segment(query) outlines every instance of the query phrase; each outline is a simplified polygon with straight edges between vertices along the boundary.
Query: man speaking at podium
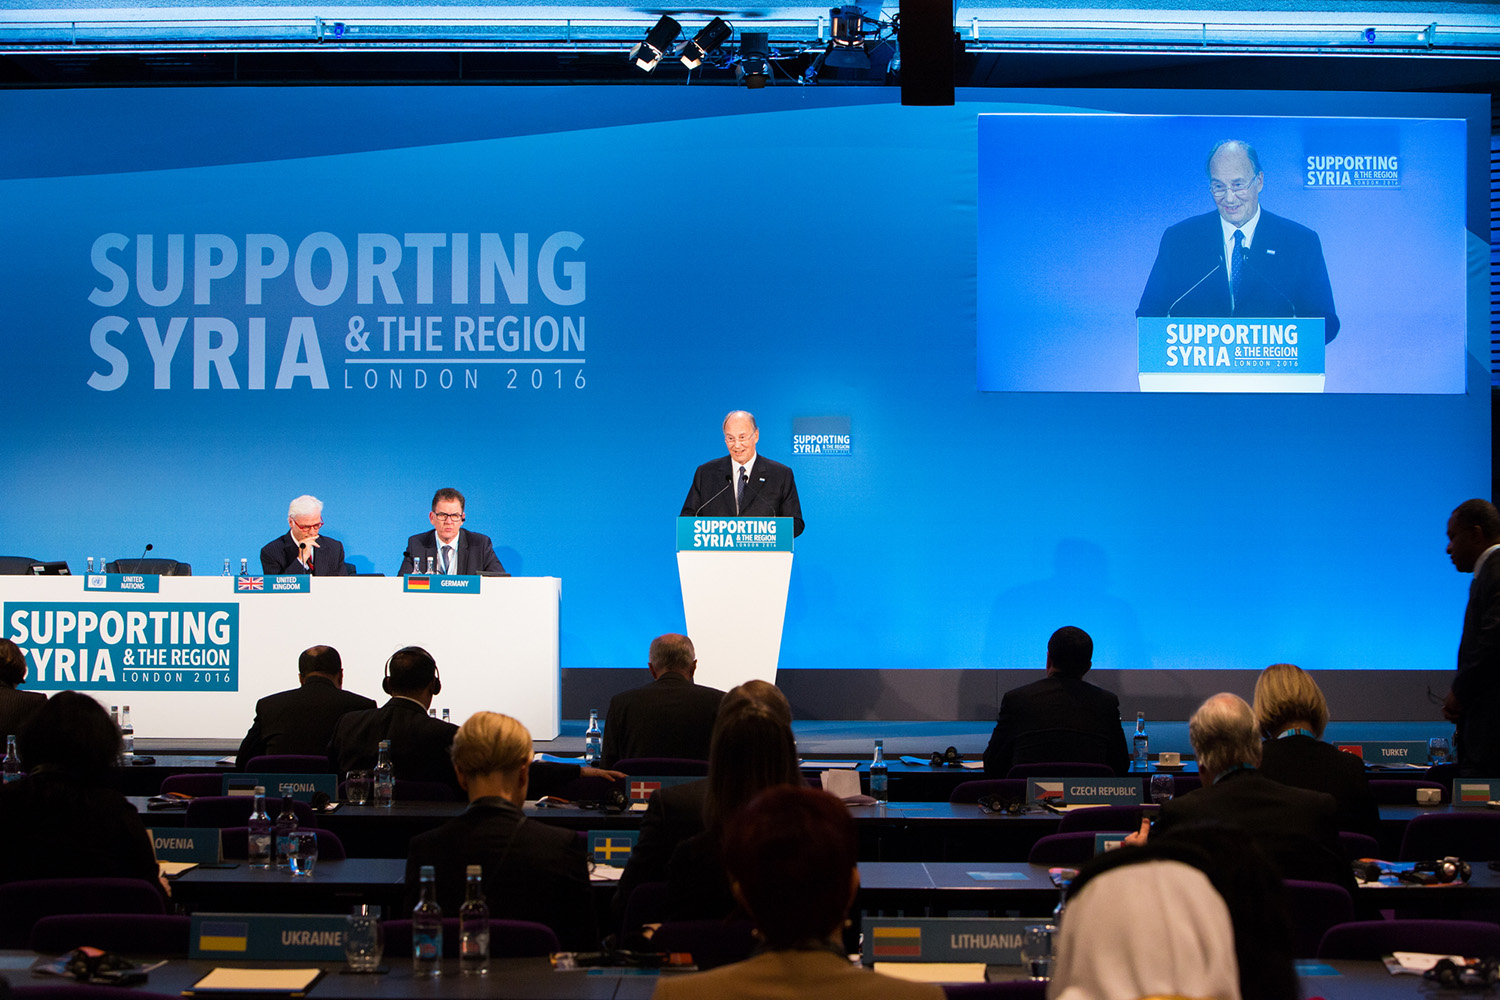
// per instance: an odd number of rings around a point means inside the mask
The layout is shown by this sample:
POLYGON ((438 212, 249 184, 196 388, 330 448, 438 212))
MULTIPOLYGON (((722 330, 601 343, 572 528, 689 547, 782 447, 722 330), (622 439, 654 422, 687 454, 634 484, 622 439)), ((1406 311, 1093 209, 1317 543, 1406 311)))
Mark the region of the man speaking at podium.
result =
POLYGON ((288 532, 264 546, 260 553, 262 572, 267 575, 295 575, 340 576, 352 574, 352 568, 345 565, 342 544, 336 539, 321 535, 323 502, 312 496, 303 495, 290 502, 288 513, 288 532))
POLYGON ((789 517, 793 519, 794 537, 802 533, 804 524, 793 474, 789 467, 757 455, 758 426, 752 413, 742 410, 729 413, 721 425, 729 454, 698 466, 680 516, 714 516, 789 517))
POLYGON ((1325 321, 1325 341, 1333 340, 1340 327, 1318 235, 1309 228, 1262 210, 1258 203, 1265 179, 1255 148, 1242 140, 1227 140, 1214 146, 1208 161, 1209 188, 1217 211, 1190 218, 1167 229, 1135 315, 1139 317, 1322 317, 1325 321))

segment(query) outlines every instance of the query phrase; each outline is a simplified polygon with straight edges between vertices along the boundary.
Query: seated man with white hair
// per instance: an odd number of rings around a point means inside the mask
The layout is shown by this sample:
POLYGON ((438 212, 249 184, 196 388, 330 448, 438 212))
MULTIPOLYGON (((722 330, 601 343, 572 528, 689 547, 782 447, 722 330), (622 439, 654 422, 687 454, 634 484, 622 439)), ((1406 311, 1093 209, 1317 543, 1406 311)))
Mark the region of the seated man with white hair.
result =
POLYGON ((302 495, 290 502, 287 516, 288 532, 265 545, 260 552, 262 572, 268 575, 297 575, 336 576, 353 575, 353 568, 345 565, 343 545, 337 539, 321 534, 323 502, 310 495, 302 495))

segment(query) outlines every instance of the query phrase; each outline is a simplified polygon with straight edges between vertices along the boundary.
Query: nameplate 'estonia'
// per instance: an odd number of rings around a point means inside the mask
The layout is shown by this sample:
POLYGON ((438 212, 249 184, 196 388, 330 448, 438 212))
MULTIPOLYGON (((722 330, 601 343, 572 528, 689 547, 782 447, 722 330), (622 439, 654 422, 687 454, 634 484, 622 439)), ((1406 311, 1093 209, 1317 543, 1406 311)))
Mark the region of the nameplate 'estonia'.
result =
POLYGON ((866 918, 863 923, 863 960, 867 966, 872 962, 964 962, 1000 965, 1019 965, 1024 927, 1038 923, 1037 918, 866 918))
POLYGON ((268 811, 279 811, 279 806, 272 810, 275 801, 288 794, 298 801, 308 802, 317 792, 322 792, 331 800, 336 800, 338 776, 334 774, 291 774, 269 773, 262 774, 247 773, 224 776, 224 795, 232 795, 245 785, 265 787, 268 800, 268 811))
POLYGON ((84 590, 89 591, 100 591, 138 593, 158 593, 160 576, 153 574, 113 574, 87 574, 84 578, 84 590))
POLYGON ((677 551, 793 551, 793 519, 785 517, 678 517, 677 522, 677 551))
POLYGON ((157 860, 173 862, 218 863, 221 857, 221 832, 219 828, 187 828, 170 827, 148 830, 157 860))
POLYGON ((190 959, 218 959, 225 958, 280 961, 343 961, 346 917, 339 915, 197 913, 192 915, 190 929, 190 959))
POLYGON ((239 576, 235 578, 234 592, 238 594, 271 593, 309 593, 311 589, 311 576, 306 574, 294 575, 248 576, 239 576))
POLYGON ((454 575, 430 574, 428 575, 410 575, 403 577, 403 592, 410 593, 458 594, 478 594, 480 590, 481 575, 454 575))
POLYGON ((1028 779, 1027 800, 1033 802, 1043 802, 1055 806, 1100 805, 1133 805, 1142 803, 1142 779, 1138 777, 1100 778, 1058 778, 1041 777, 1028 779))

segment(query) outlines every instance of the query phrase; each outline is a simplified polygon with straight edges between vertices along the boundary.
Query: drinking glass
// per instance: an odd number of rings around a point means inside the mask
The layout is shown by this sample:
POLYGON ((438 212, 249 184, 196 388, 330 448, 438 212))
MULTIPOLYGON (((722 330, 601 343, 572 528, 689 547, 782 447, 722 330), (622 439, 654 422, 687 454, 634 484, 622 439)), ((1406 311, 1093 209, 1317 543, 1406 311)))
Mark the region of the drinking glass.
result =
POLYGON ((1150 780, 1150 797, 1152 802, 1159 805, 1168 802, 1173 798, 1175 790, 1175 783, 1174 776, 1170 774, 1152 774, 1150 780))
POLYGON ((372 773, 367 770, 351 770, 346 774, 345 797, 349 805, 365 806, 370 803, 373 779, 372 773))
POLYGON ((1429 756, 1429 763, 1434 764, 1445 763, 1450 760, 1451 750, 1450 740, 1446 737, 1436 737, 1428 740, 1429 756))
POLYGON ((378 905, 360 904, 354 906, 351 914, 347 917, 344 944, 346 959, 351 972, 374 972, 379 968, 383 953, 383 927, 381 921, 382 908, 378 905))
POLYGON ((290 835, 288 843, 289 848, 288 859, 292 877, 311 877, 318 857, 318 847, 316 833, 307 831, 299 831, 290 835))
POLYGON ((1050 980, 1052 968, 1054 939, 1056 928, 1053 924, 1028 925, 1024 929, 1020 954, 1022 965, 1030 979, 1036 981, 1050 980))

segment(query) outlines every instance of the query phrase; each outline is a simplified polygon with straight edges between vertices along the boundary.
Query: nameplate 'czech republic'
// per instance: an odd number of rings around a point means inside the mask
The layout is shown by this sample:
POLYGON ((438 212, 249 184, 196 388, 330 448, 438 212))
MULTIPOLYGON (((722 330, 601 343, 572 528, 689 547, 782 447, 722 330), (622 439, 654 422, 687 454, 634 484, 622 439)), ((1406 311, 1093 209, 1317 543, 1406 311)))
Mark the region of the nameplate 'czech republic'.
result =
POLYGON ((678 517, 677 522, 677 551, 793 551, 793 519, 788 517, 678 517))

